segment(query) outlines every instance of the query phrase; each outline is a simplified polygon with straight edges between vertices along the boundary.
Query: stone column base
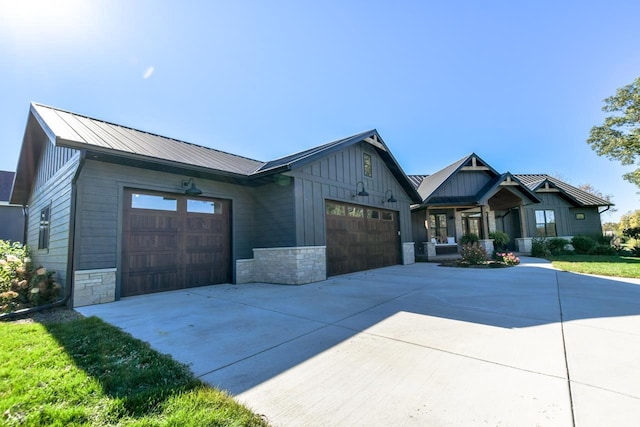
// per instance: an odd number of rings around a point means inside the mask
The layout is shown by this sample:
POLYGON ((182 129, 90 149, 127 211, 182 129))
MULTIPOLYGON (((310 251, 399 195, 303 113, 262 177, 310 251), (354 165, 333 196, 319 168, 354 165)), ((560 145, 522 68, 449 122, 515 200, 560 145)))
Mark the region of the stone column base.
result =
POLYGON ((516 248, 518 252, 526 255, 530 255, 532 250, 532 238, 526 237, 528 238, 517 238, 515 239, 516 243, 516 248))
POLYGON ((403 252, 402 255, 402 261, 403 265, 406 265, 415 263, 415 242, 404 242, 402 245, 403 252))
POLYGON ((107 269, 85 270, 79 270, 74 272, 73 289, 73 307, 78 307, 115 301, 116 279, 116 268, 111 268, 107 269))
POLYGON ((432 258, 436 256, 436 244, 432 242, 423 242, 423 246, 425 255, 427 256, 427 260, 432 258))
POLYGON ((480 239, 479 241, 479 245, 484 248, 489 256, 493 256, 492 255, 494 251, 494 240, 492 239, 480 239))

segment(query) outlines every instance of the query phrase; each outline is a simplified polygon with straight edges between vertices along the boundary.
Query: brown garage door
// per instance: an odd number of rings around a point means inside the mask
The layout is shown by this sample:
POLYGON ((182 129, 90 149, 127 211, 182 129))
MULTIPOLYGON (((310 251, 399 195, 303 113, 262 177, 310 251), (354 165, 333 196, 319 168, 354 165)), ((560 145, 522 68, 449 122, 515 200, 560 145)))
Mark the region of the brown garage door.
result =
POLYGON ((122 273, 121 297, 177 289, 230 282, 230 202, 226 200, 205 198, 131 190, 124 190, 122 273))
POLYGON ((397 212, 380 209, 327 201, 326 205, 327 275, 329 276, 399 264, 400 260, 399 249, 399 232, 397 212))

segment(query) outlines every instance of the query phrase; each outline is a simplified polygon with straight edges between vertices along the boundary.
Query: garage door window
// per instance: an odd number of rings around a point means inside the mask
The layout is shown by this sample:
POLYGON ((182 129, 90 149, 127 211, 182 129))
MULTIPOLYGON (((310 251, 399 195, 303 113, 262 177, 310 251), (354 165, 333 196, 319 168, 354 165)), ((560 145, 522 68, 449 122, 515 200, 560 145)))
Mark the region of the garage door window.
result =
POLYGON ((382 215, 382 219, 388 221, 392 221, 393 219, 393 213, 391 212, 383 212, 382 215))
POLYGON ((347 215, 351 217, 363 218, 364 216, 364 210, 363 208, 347 206, 347 215))
POLYGON ((345 206, 327 202, 326 205, 326 214, 331 215, 335 215, 344 216, 345 214, 345 206))
POLYGON ((144 209, 168 211, 177 211, 177 199, 153 195, 133 193, 132 198, 131 207, 135 209, 144 209))
POLYGON ((380 217, 380 212, 376 210, 367 209, 367 218, 370 219, 379 219, 380 217))
POLYGON ((187 212, 192 213, 215 214, 222 214, 222 208, 221 203, 213 201, 199 200, 187 199, 187 212))

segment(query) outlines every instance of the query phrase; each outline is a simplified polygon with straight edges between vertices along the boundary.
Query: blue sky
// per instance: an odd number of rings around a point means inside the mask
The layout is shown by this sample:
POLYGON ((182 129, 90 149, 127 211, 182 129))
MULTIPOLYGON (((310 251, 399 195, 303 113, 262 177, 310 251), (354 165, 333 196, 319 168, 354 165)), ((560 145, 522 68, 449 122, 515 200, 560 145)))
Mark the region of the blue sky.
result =
POLYGON ((90 1, 0 0, 0 138, 4 152, 0 159, 0 170, 15 170, 29 106, 32 101, 260 160, 268 160, 376 127, 407 174, 431 173, 474 151, 500 172, 545 173, 559 176, 575 185, 589 183, 605 194, 612 194, 619 212, 603 215, 603 221, 617 220, 621 214, 640 208, 638 189, 620 177, 633 168, 597 156, 585 142, 591 127, 603 122, 602 100, 640 75, 639 27, 640 1, 452 1, 320 1, 90 1))

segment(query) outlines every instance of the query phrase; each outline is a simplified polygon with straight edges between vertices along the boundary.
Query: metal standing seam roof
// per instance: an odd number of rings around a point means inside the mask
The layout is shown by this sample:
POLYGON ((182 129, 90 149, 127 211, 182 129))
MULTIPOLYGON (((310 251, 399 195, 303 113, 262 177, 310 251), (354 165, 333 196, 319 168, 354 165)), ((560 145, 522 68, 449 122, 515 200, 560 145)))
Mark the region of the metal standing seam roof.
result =
POLYGON ((534 192, 546 181, 550 182, 550 183, 572 199, 581 206, 613 206, 613 203, 590 193, 575 187, 563 181, 545 174, 515 174, 513 175, 534 192))
POLYGON ((103 121, 58 109, 34 103, 31 109, 40 117, 56 137, 57 143, 64 146, 80 149, 115 151, 125 154, 138 155, 155 159, 160 159, 187 165, 196 166, 237 174, 248 175, 265 164, 263 162, 178 140, 103 121))
POLYGON ((364 132, 277 159, 266 162, 255 160, 206 147, 96 119, 37 103, 31 103, 31 113, 50 138, 55 139, 57 145, 99 153, 120 155, 125 158, 159 160, 185 166, 198 167, 215 172, 235 174, 245 178, 256 179, 306 164, 328 154, 372 137, 374 141, 369 141, 377 150, 391 171, 413 201, 419 201, 419 196, 375 129, 364 132))

